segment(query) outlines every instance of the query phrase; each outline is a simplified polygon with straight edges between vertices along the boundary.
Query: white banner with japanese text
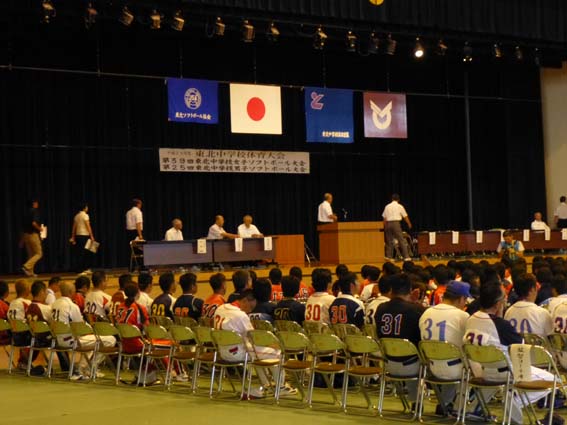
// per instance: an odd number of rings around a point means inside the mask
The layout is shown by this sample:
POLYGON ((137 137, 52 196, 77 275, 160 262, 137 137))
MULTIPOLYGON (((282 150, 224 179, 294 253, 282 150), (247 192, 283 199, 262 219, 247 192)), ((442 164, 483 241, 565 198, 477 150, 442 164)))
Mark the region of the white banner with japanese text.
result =
POLYGON ((239 150, 195 149, 184 149, 159 148, 160 172, 202 172, 225 173, 268 173, 291 174, 310 174, 310 160, 308 152, 259 151, 239 150))

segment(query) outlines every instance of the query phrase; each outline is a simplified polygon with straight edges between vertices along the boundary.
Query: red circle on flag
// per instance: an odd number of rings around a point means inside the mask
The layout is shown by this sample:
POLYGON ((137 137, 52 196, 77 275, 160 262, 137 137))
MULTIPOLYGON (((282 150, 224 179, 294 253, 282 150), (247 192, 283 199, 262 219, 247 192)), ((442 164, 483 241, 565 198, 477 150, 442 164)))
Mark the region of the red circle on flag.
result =
POLYGON ((263 119, 265 115, 266 111, 266 107, 264 103, 261 99, 257 97, 253 97, 248 101, 247 106, 247 112, 250 118, 255 121, 259 121, 263 119))

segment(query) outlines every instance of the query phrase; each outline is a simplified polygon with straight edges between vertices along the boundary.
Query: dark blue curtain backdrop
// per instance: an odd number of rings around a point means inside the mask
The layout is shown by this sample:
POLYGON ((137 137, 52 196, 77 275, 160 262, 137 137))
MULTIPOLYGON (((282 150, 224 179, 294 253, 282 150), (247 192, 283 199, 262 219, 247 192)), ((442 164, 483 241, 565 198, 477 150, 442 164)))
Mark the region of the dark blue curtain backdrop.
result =
POLYGON ((335 194, 335 207, 347 209, 351 220, 377 220, 392 191, 399 192, 418 230, 467 229, 465 102, 464 93, 466 70, 469 82, 474 214, 474 228, 527 226, 534 210, 546 208, 539 78, 539 70, 535 66, 479 61, 465 67, 457 56, 438 57, 431 54, 418 64, 402 49, 395 57, 353 55, 337 49, 323 53, 315 51, 303 40, 284 38, 275 46, 260 41, 248 46, 234 38, 208 39, 200 32, 188 30, 182 36, 167 29, 156 33, 136 26, 127 30, 114 23, 104 23, 89 33, 80 26, 41 26, 35 21, 26 24, 21 21, 10 37, 9 48, 0 50, 0 65, 162 76, 205 78, 228 81, 407 92, 409 133, 408 140, 375 140, 363 138, 361 92, 355 92, 355 143, 351 145, 305 144, 303 94, 300 88, 282 88, 283 136, 231 135, 227 84, 219 87, 221 123, 216 126, 180 124, 167 122, 167 97, 163 79, 156 79, 1 68, 0 72, 0 273, 19 270, 22 254, 18 248, 19 222, 26 198, 38 194, 49 233, 43 270, 63 270, 69 267, 68 239, 77 202, 87 200, 91 206, 91 218, 96 238, 102 243, 97 266, 113 267, 126 265, 128 252, 124 232, 124 216, 133 195, 144 199, 145 237, 159 240, 175 216, 183 219, 186 238, 203 237, 215 214, 224 214, 228 230, 234 231, 244 213, 252 213, 259 228, 266 234, 302 233, 313 247, 316 236, 316 208, 326 190, 335 194), (311 174, 307 176, 236 174, 175 174, 158 172, 158 147, 311 151, 311 174))

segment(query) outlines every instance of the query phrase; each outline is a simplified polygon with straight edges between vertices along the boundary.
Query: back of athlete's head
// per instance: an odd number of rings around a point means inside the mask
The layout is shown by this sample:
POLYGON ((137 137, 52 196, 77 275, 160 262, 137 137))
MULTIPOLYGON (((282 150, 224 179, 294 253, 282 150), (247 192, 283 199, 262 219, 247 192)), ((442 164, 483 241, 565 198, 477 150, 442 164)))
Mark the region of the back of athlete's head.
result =
POLYGON ((99 288, 102 283, 106 280, 106 273, 103 271, 96 271, 92 273, 91 280, 94 288, 99 288))
POLYGON ((87 292, 90 286, 90 281, 88 277, 84 276, 78 276, 74 283, 76 291, 77 292, 81 292, 79 291, 85 288, 86 288, 87 292))
POLYGON ((34 281, 31 287, 31 293, 33 297, 37 297, 42 291, 47 289, 47 287, 44 282, 40 280, 35 280, 37 281, 34 281))
POLYGON ((520 298, 526 298, 531 290, 537 286, 536 278, 533 274, 525 273, 517 275, 514 279, 514 290, 520 298))
POLYGON ((55 286, 59 284, 61 280, 61 278, 57 276, 54 276, 50 278, 49 283, 48 282, 49 287, 55 286))
POLYGON ((375 266, 370 266, 368 270, 367 271, 367 278, 372 282, 377 282, 380 277, 380 275, 381 273, 379 268, 375 266))
POLYGON ((71 283, 66 281, 62 281, 60 285, 60 291, 62 296, 67 297, 71 297, 75 294, 75 289, 74 284, 71 283))
POLYGON ((435 266, 433 270, 433 276, 436 282, 441 285, 445 285, 449 282, 450 278, 450 272, 448 267, 444 265, 440 264, 436 266, 435 266))
POLYGON ((147 273, 140 273, 138 277, 138 286, 139 290, 144 291, 149 287, 152 285, 153 280, 153 276, 149 273, 145 272, 147 273))
POLYGON ((367 279, 368 277, 368 269, 373 266, 369 265, 363 265, 360 272, 361 276, 363 279, 367 279))
POLYGON ((269 280, 265 278, 259 278, 253 284, 253 290, 256 298, 259 303, 263 303, 268 302, 271 298, 272 286, 269 280))
POLYGON ((300 282, 298 279, 292 276, 285 276, 282 280, 281 284, 282 288, 283 296, 286 297, 294 297, 299 292, 300 282))
POLYGON ((552 288, 556 291, 557 295, 561 295, 567 293, 567 279, 565 275, 561 274, 558 274, 553 277, 551 282, 552 284, 552 288))
POLYGON ((125 285, 129 283, 132 283, 132 275, 128 273, 126 274, 124 274, 120 275, 118 281, 120 290, 124 290, 125 285))
POLYGON ((241 291, 236 299, 239 300, 246 299, 250 301, 255 301, 257 300, 254 292, 252 288, 247 288, 241 291))
POLYGON ((197 276, 193 273, 185 273, 180 277, 179 282, 182 290, 184 294, 191 293, 192 293, 194 288, 197 284, 197 276))
POLYGON ((497 281, 489 281, 480 286, 480 292, 479 301, 482 309, 489 309, 495 306, 498 302, 502 301, 505 297, 502 284, 497 281))
POLYGON ((127 283, 124 287, 124 292, 127 300, 135 300, 136 297, 139 291, 139 290, 138 286, 133 283, 127 283))
POLYGON ((15 281, 15 289, 17 297, 24 297, 28 295, 29 295, 30 289, 30 285, 28 281, 23 279, 22 279, 15 281))
POLYGON ((161 289, 164 293, 169 293, 172 288, 174 284, 175 281, 174 276, 172 272, 166 272, 161 275, 160 276, 159 281, 159 285, 161 289))
POLYGON ((390 262, 386 262, 383 266, 383 271, 384 275, 392 275, 397 274, 401 272, 400 268, 394 264, 390 262))
POLYGON ((6 298, 9 293, 9 286, 7 282, 2 280, 1 282, 0 280, 0 299, 6 298))
POLYGON ((347 266, 344 264, 340 264, 336 266, 335 270, 335 274, 339 280, 340 280, 342 276, 349 272, 348 266, 347 266))
POLYGON ((338 286, 339 286, 341 292, 346 295, 351 294, 351 285, 356 284, 356 275, 353 273, 347 272, 341 276, 338 282, 338 286))
POLYGON ((392 290, 392 279, 395 278, 395 275, 385 275, 380 278, 380 279, 378 283, 379 292, 382 294, 387 294, 391 292, 392 290))
POLYGON ((274 285, 278 285, 281 283, 282 277, 282 271, 278 268, 274 268, 270 270, 269 274, 269 278, 272 284, 274 285))
POLYGON ((552 280, 553 276, 553 274, 550 268, 546 265, 539 268, 536 274, 537 279, 540 284, 550 284, 552 280))
POLYGON ((211 287, 215 293, 221 290, 225 284, 226 280, 226 278, 224 274, 220 273, 215 273, 217 274, 214 274, 210 277, 209 282, 211 287))
POLYGON ((328 289, 328 287, 332 280, 332 275, 329 269, 322 268, 317 268, 312 271, 311 277, 312 279, 312 285, 316 292, 326 292, 328 289))
POLYGON ((289 272, 289 275, 294 277, 300 281, 301 282, 303 278, 302 268, 295 266, 291 268, 289 272))
POLYGON ((410 294, 411 292, 412 285, 410 277, 404 273, 400 273, 392 276, 390 282, 393 296, 405 296, 410 294))
POLYGON ((247 271, 241 270, 237 270, 239 271, 234 272, 232 276, 232 279, 234 287, 235 292, 239 292, 245 289, 248 284, 249 278, 249 274, 247 271))
POLYGON ((257 279, 257 275, 255 271, 254 270, 250 270, 248 271, 252 284, 254 284, 255 283, 257 279))

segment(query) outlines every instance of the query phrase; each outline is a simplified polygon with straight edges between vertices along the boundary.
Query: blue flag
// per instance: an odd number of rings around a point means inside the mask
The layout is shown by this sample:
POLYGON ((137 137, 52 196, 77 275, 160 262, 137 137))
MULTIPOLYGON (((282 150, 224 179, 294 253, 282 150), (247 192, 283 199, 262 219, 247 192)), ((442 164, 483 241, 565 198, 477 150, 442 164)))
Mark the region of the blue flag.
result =
POLYGON ((213 124, 218 124, 218 82, 206 80, 168 78, 166 81, 168 90, 168 103, 169 109, 168 120, 171 121, 213 124))
POLYGON ((305 87, 304 91, 305 101, 306 125, 306 138, 307 142, 339 143, 354 143, 353 107, 353 94, 352 90, 318 88, 316 87, 305 87))

